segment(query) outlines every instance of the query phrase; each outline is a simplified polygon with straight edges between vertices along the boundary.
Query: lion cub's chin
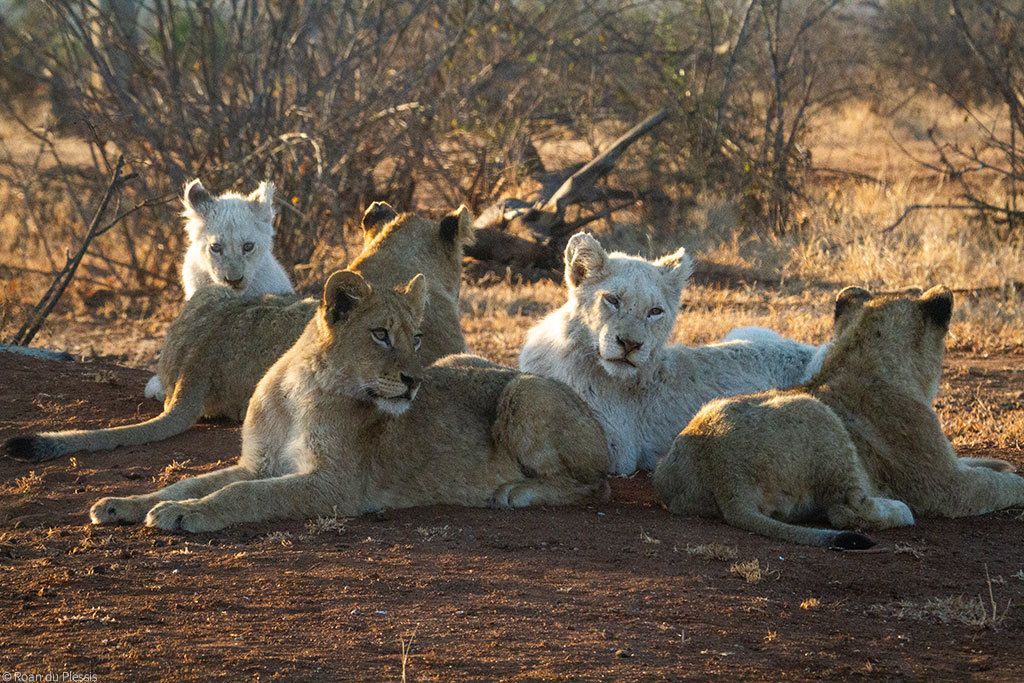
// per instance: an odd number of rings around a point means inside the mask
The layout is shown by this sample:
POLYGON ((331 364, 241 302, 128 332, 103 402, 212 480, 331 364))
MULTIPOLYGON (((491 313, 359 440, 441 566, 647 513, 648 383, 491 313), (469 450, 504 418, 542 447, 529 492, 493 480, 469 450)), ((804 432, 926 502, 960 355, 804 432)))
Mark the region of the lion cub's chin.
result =
POLYGON ((376 406, 381 411, 393 416, 399 416, 405 413, 410 407, 412 400, 408 398, 400 397, 388 398, 378 397, 373 399, 376 406))
POLYGON ((625 379, 631 378, 637 375, 639 371, 638 367, 622 361, 614 361, 603 358, 599 358, 601 366, 610 376, 625 379))

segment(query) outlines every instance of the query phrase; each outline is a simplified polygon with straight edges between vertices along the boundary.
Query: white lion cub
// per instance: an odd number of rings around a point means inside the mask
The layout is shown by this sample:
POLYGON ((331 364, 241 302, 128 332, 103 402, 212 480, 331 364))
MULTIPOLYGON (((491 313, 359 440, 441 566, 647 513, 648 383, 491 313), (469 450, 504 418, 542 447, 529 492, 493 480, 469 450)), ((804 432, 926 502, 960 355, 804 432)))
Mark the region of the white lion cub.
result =
MULTIPOLYGON (((231 191, 214 198, 205 188, 198 178, 186 184, 183 201, 189 244, 182 270, 182 280, 186 301, 202 286, 223 285, 235 290, 243 299, 255 299, 267 294, 292 294, 294 289, 284 269, 272 254, 274 230, 272 225, 274 184, 264 181, 248 197, 231 191)), ((165 392, 158 375, 152 375, 145 388, 145 397, 164 401, 165 392)))
POLYGON ((182 279, 187 301, 199 287, 214 284, 229 286, 246 299, 254 299, 267 294, 286 294, 294 291, 286 272, 272 254, 274 230, 272 225, 274 185, 264 180, 248 197, 230 191, 214 198, 204 187, 198 178, 186 184, 183 214, 190 243, 183 265, 182 279))
POLYGON ((568 301, 530 330, 519 358, 519 369, 566 382, 590 405, 605 431, 611 455, 611 472, 627 474, 639 469, 653 469, 659 458, 668 452, 674 438, 704 403, 716 398, 798 385, 816 347, 781 338, 731 341, 698 347, 666 346, 678 312, 680 295, 692 272, 692 261, 683 248, 654 262, 621 253, 607 253, 592 235, 582 232, 570 238, 565 251, 565 278, 568 288, 568 301))

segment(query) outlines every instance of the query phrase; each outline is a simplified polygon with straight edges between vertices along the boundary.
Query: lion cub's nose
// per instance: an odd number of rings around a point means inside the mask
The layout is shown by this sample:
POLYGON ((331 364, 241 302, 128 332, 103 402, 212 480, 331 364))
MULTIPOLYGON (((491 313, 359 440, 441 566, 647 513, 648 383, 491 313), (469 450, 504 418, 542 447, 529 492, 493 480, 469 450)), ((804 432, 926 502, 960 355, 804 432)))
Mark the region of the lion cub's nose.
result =
POLYGON ((225 277, 224 279, 227 284, 233 288, 237 289, 241 286, 244 276, 236 279, 232 279, 225 277))
POLYGON ((417 390, 421 382, 420 378, 407 375, 403 373, 400 373, 400 378, 402 382, 407 388, 407 395, 410 395, 417 390))
POLYGON ((623 348, 624 352, 627 356, 633 352, 638 350, 643 346, 643 342, 634 341, 616 336, 617 343, 623 348))

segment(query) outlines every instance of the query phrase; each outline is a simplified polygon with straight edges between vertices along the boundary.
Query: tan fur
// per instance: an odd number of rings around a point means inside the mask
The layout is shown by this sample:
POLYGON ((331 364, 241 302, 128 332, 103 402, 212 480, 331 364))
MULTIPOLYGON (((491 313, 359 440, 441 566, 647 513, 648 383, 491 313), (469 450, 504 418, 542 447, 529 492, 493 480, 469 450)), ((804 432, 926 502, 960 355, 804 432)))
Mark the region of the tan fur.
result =
POLYGON ((255 390, 243 428, 242 454, 236 466, 180 482, 149 495, 100 499, 90 510, 93 523, 140 522, 166 530, 213 531, 233 524, 331 514, 356 515, 372 510, 442 503, 475 506, 517 507, 532 504, 564 504, 607 493, 608 452, 601 427, 583 402, 568 387, 549 379, 519 373, 471 356, 450 356, 425 369, 417 351, 426 288, 420 275, 401 288, 372 288, 357 272, 339 271, 328 280, 320 309, 295 345, 272 366, 255 390))
POLYGON ((789 523, 825 517, 833 527, 875 529, 913 523, 913 515, 954 517, 980 514, 1012 506, 1024 506, 1024 479, 1006 471, 1010 465, 993 459, 957 458, 932 406, 938 387, 953 294, 941 285, 919 295, 906 293, 875 296, 860 288, 847 288, 837 297, 835 339, 820 372, 802 387, 714 401, 703 408, 676 439, 668 455, 659 464, 653 478, 659 497, 673 513, 722 517, 730 524, 762 534, 806 544, 864 547, 872 542, 861 535, 793 526, 789 523))
MULTIPOLYGON (((5 450, 18 459, 45 460, 70 452, 107 449, 161 440, 189 429, 202 415, 243 420, 250 395, 263 374, 298 338, 318 307, 316 300, 288 296, 269 296, 246 302, 225 287, 210 286, 197 291, 168 330, 157 369, 162 385, 169 388, 162 414, 144 423, 100 430, 52 432, 9 440, 5 450)), ((385 203, 376 203, 367 210, 363 223, 365 233, 373 235, 350 267, 378 286, 391 287, 421 272, 430 274, 422 356, 428 362, 466 349, 459 322, 458 304, 463 246, 472 239, 472 216, 465 206, 438 222, 413 214, 398 215, 385 203)))

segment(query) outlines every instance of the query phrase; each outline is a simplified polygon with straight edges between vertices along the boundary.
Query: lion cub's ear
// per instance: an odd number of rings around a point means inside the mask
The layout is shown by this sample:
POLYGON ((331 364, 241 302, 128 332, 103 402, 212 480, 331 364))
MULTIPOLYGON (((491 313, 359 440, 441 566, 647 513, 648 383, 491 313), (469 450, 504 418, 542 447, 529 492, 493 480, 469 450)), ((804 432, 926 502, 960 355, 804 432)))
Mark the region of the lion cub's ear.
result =
POLYGON ((361 275, 352 271, 337 271, 330 276, 325 286, 322 305, 327 322, 333 324, 346 320, 353 309, 370 295, 372 290, 369 284, 363 279, 361 275))
POLYGON ((604 271, 608 258, 607 253, 597 240, 590 233, 582 232, 572 236, 566 246, 564 254, 565 270, 565 278, 571 287, 575 287, 585 280, 599 276, 604 271))
POLYGON ((251 205, 259 220, 266 222, 270 222, 273 218, 275 214, 273 203, 275 188, 274 184, 269 181, 262 181, 256 189, 248 195, 247 200, 251 205))
POLYGON ((456 211, 450 213, 440 220, 439 235, 442 240, 448 243, 456 243, 463 245, 472 243, 475 239, 475 233, 473 227, 474 218, 469 208, 461 204, 456 211))
POLYGON ((953 303, 953 293, 949 288, 943 285, 938 285, 926 291, 918 300, 924 317, 944 329, 948 328, 951 318, 953 303))
POLYGON ((874 296, 868 290, 855 286, 848 286, 840 291, 835 298, 834 321, 838 321, 843 315, 859 308, 874 296))
POLYGON ((182 201, 186 216, 190 217, 206 218, 213 204, 214 200, 213 196, 209 193, 198 178, 196 178, 186 183, 182 201))
POLYGON ((419 273, 410 280, 406 285, 395 288, 398 292, 404 294, 412 307, 416 316, 419 318, 423 316, 428 296, 426 285, 426 280, 423 274, 419 273))
POLYGON ((361 223, 362 228, 364 232, 364 242, 369 242, 375 237, 379 230, 396 218, 398 214, 387 202, 375 201, 364 212, 361 223))
POLYGON ((681 290, 685 288, 693 272, 693 260, 686 252, 685 248, 679 248, 676 252, 664 256, 653 262, 656 267, 668 278, 670 284, 675 288, 681 290))

